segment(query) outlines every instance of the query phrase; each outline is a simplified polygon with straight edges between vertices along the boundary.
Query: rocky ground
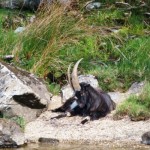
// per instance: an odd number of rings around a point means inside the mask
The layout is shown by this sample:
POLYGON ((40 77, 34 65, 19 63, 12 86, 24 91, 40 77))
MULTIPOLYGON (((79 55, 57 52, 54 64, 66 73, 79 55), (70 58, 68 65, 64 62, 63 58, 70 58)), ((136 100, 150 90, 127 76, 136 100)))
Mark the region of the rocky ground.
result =
POLYGON ((102 141, 131 142, 136 142, 140 143, 141 139, 141 135, 147 131, 150 131, 150 120, 144 121, 133 122, 127 117, 121 120, 114 121, 111 113, 107 117, 94 121, 90 121, 83 125, 79 122, 81 122, 83 118, 76 116, 78 117, 66 117, 59 119, 52 119, 50 118, 59 114, 53 113, 49 112, 51 111, 47 111, 41 115, 38 119, 32 122, 28 123, 25 129, 25 137, 31 142, 37 142, 39 138, 43 137, 44 138, 49 138, 54 140, 54 142, 58 140, 61 143, 82 143, 80 144, 91 143, 97 144, 102 141))
MULTIPOLYGON (((121 120, 113 120, 113 112, 105 117, 95 121, 89 121, 82 126, 81 122, 84 118, 78 116, 74 117, 66 117, 59 119, 50 119, 60 114, 50 112, 50 110, 58 107, 62 105, 60 96, 53 96, 49 104, 48 110, 44 112, 37 118, 38 113, 34 114, 27 109, 28 113, 24 112, 21 114, 25 114, 30 117, 33 115, 35 119, 30 120, 26 118, 27 125, 25 127, 25 133, 23 134, 21 130, 14 130, 9 122, 2 120, 0 129, 2 133, 0 141, 1 141, 5 144, 1 144, 2 147, 6 147, 11 146, 15 142, 15 146, 21 145, 27 142, 38 142, 40 138, 41 142, 58 143, 72 143, 91 144, 93 143, 98 144, 104 141, 123 142, 135 142, 140 143, 142 134, 150 130, 150 120, 144 121, 133 122, 127 117, 121 120)), ((18 114, 13 110, 19 110, 18 115, 22 110, 29 106, 35 110, 34 105, 36 101, 36 106, 40 105, 43 101, 43 98, 40 97, 41 89, 45 89, 41 87, 41 83, 37 78, 31 80, 31 74, 25 75, 25 72, 19 71, 11 72, 12 69, 8 70, 9 66, 5 67, 2 63, 1 66, 1 90, 5 92, 1 92, 0 99, 5 105, 1 105, 1 110, 5 110, 6 105, 12 113, 10 114, 13 116, 18 114), (21 102, 26 102, 26 99, 31 103, 20 105, 14 98, 15 94, 20 96, 24 100, 21 102), (18 106, 13 109, 13 105, 9 105, 10 102, 16 102, 18 106), (31 101, 28 100, 29 98, 26 92, 37 96, 32 96, 31 101), (21 91, 26 87, 26 91, 18 94, 14 93, 19 91, 21 91), (18 90, 16 89, 22 87, 22 90, 18 90), (21 77, 22 73, 25 77, 21 77), (16 86, 12 86, 12 82, 16 86), (30 82, 35 80, 37 82, 30 82), (31 88, 35 86, 37 88, 31 88), (4 102, 5 98, 6 100, 5 104, 4 102), (30 87, 32 90, 29 91, 30 87), (13 77, 13 82, 11 81, 13 77), (17 73, 20 72, 20 75, 17 73)), ((139 95, 144 85, 144 81, 140 83, 134 83, 129 90, 125 93, 113 92, 109 93, 113 101, 118 104, 127 98, 132 94, 139 95)), ((41 95, 46 95, 47 91, 46 89, 41 95)), ((2 113, 5 115, 10 111, 2 113)))
MULTIPOLYGON (((25 129, 25 134, 26 140, 27 138, 29 142, 38 142, 39 138, 47 138, 52 140, 52 142, 69 143, 93 144, 98 144, 102 142, 102 141, 123 142, 129 142, 129 143, 133 142, 140 143, 142 134, 148 131, 150 131, 150 120, 144 121, 139 121, 137 122, 131 121, 129 117, 125 117, 124 119, 120 120, 114 120, 113 117, 113 112, 105 117, 95 121, 90 121, 83 125, 82 126, 81 122, 84 118, 78 116, 72 117, 66 117, 59 119, 50 119, 58 115, 58 113, 52 113, 51 111, 47 111, 43 113, 42 113, 40 117, 34 121, 27 124, 26 128, 25 129)), ((118 93, 120 92, 109 93, 112 99, 118 104, 124 100, 132 94, 139 94, 144 84, 142 81, 141 83, 137 83, 133 84, 129 90, 125 93, 118 93)), ((55 105, 56 103, 56 98, 58 102, 59 101, 59 97, 55 97, 55 105)))

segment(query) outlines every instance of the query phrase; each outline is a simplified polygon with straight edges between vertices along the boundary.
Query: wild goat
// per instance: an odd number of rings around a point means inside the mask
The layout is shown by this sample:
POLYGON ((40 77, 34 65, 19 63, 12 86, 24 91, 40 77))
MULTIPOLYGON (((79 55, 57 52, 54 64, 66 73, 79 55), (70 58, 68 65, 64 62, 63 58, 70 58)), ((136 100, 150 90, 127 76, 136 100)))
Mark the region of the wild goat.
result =
POLYGON ((70 68, 71 64, 68 68, 68 80, 72 87, 75 93, 75 96, 64 103, 63 106, 62 106, 57 109, 53 110, 55 112, 65 112, 67 115, 67 112, 71 113, 71 115, 90 116, 90 120, 95 120, 105 116, 110 112, 115 109, 115 104, 107 93, 97 88, 94 88, 89 84, 82 82, 84 83, 79 83, 78 79, 77 70, 79 64, 82 59, 80 59, 75 65, 73 69, 72 75, 70 77, 70 68))

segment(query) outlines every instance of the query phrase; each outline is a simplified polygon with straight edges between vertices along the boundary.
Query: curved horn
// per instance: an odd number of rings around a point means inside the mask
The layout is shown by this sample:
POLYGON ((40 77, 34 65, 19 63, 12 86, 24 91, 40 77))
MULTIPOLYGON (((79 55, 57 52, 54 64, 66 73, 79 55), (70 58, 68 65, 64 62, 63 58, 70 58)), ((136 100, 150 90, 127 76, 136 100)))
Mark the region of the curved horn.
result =
POLYGON ((69 84, 72 86, 71 81, 70 71, 72 63, 70 64, 69 65, 67 72, 67 76, 69 84))
POLYGON ((72 76, 72 85, 75 91, 80 91, 81 89, 78 78, 77 69, 79 64, 83 58, 81 58, 81 59, 77 61, 73 69, 72 76))

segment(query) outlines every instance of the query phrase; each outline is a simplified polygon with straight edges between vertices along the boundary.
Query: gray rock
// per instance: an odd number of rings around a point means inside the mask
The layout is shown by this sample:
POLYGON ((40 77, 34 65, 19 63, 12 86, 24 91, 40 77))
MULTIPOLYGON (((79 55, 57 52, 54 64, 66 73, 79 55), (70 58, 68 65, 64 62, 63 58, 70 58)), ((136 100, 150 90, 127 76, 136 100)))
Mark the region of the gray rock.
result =
POLYGON ((148 132, 147 132, 142 135, 142 139, 141 143, 148 145, 150 145, 150 131, 148 132))
POLYGON ((145 84, 144 82, 139 82, 141 83, 136 82, 134 83, 133 83, 127 92, 129 94, 140 94, 141 93, 143 88, 145 84))
POLYGON ((136 82, 132 84, 128 91, 124 93, 116 92, 110 92, 108 93, 112 99, 116 104, 118 104, 124 101, 129 98, 129 97, 134 95, 139 96, 141 93, 144 87, 145 83, 143 82, 137 83, 139 82, 136 82))
POLYGON ((36 11, 38 7, 40 4, 41 0, 24 0, 24 2, 23 7, 29 9, 33 11, 36 11))
POLYGON ((19 33, 23 32, 26 28, 24 27, 19 27, 13 32, 15 33, 19 33))
POLYGON ((32 23, 35 21, 36 17, 35 15, 32 15, 29 20, 31 24, 32 23))
MULTIPOLYGON (((79 79, 79 83, 84 82, 89 84, 95 88, 99 87, 98 86, 98 82, 96 78, 94 77, 96 76, 90 75, 81 75, 77 78, 79 79)), ((75 93, 74 92, 71 86, 69 84, 67 85, 62 87, 61 91, 62 95, 61 94, 62 98, 62 101, 63 103, 70 98, 74 96, 75 93)))
POLYGON ((53 96, 51 99, 50 103, 48 105, 47 110, 53 110, 61 106, 62 106, 63 102, 62 104, 62 100, 61 96, 53 96))
POLYGON ((39 138, 39 142, 42 143, 54 144, 58 144, 59 142, 59 140, 52 138, 41 138, 43 137, 39 138))
POLYGON ((46 87, 41 80, 37 78, 32 74, 9 65, 5 63, 0 63, 0 111, 5 115, 9 117, 20 116, 22 117, 28 122, 36 118, 36 114, 41 110, 46 107, 49 102, 52 95, 48 92, 46 87))
POLYGON ((17 9, 23 7, 24 1, 25 0, 0 0, 0 7, 4 8, 17 9))
POLYGON ((10 120, 2 119, 0 119, 0 148, 12 148, 20 146, 25 144, 28 141, 25 138, 24 134, 21 128, 14 122, 10 120))
POLYGON ((68 84, 66 85, 61 88, 61 92, 62 102, 65 103, 66 101, 67 100, 72 97, 73 97, 75 93, 74 92, 74 91, 71 86, 72 85, 68 84))
POLYGON ((94 1, 90 1, 86 3, 85 8, 88 12, 89 11, 100 8, 101 7, 101 3, 99 2, 94 1))

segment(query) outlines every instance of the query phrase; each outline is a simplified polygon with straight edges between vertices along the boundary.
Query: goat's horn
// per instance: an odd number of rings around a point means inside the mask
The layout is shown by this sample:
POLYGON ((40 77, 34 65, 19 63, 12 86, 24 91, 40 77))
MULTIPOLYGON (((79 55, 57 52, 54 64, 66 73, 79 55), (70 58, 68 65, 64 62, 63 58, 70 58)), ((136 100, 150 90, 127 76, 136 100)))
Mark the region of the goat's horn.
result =
POLYGON ((67 72, 67 76, 69 84, 72 86, 71 81, 70 71, 72 63, 71 63, 68 68, 67 72))
POLYGON ((74 66, 72 74, 72 85, 75 91, 80 91, 81 89, 78 78, 77 69, 79 64, 83 58, 79 59, 81 60, 78 60, 74 66))

